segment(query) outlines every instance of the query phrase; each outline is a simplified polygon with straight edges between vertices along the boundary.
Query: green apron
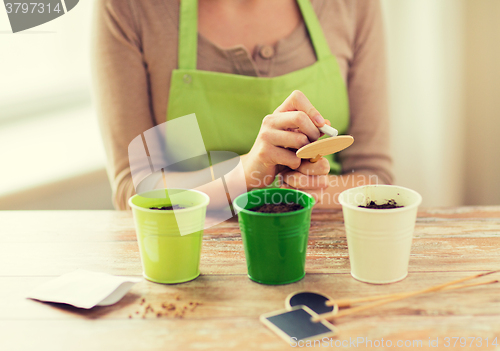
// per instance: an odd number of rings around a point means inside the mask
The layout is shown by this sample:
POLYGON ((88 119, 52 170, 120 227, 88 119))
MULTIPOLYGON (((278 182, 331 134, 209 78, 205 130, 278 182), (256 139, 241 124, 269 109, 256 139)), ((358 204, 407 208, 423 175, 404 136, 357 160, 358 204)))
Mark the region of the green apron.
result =
MULTIPOLYGON (((346 133, 349 122, 349 111, 347 91, 335 57, 331 53, 317 17, 309 0, 297 0, 317 57, 317 62, 310 66, 281 76, 270 78, 248 76, 197 70, 197 19, 198 5, 197 0, 181 0, 179 26, 178 68, 172 72, 168 104, 167 121, 187 115, 195 113, 207 152, 212 151, 232 151, 240 155, 248 153, 256 140, 263 118, 274 111, 294 90, 301 90, 322 115, 326 119, 342 134, 346 133)), ((175 145, 170 145, 167 132, 166 145, 168 154, 188 146, 189 140, 184 146, 179 144, 178 137, 175 145)), ((332 154, 328 156, 331 167, 331 173, 340 173, 341 167, 332 154)), ((201 169, 210 165, 202 164, 195 168, 201 169)))

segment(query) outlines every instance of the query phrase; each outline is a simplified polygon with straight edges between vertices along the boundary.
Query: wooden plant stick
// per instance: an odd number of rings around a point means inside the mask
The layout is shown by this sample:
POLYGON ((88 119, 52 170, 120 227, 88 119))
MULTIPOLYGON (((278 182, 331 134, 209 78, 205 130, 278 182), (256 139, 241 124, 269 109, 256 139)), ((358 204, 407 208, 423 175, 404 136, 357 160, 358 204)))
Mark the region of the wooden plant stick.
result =
POLYGON ((491 284, 498 283, 500 282, 500 280, 489 280, 491 281, 482 282, 478 282, 474 283, 464 284, 456 286, 453 286, 447 287, 441 290, 451 290, 464 288, 476 286, 487 285, 491 284))
POLYGON ((422 294, 441 290, 446 287, 469 280, 473 279, 494 273, 498 272, 500 270, 495 270, 466 277, 462 278, 446 283, 438 285, 421 290, 405 293, 399 293, 392 297, 386 299, 361 306, 351 308, 340 312, 336 314, 331 312, 320 314, 312 318, 313 321, 317 322, 324 319, 334 318, 338 318, 383 305, 392 302, 404 299, 422 294))
MULTIPOLYGON (((349 307, 355 304, 363 302, 368 302, 386 299, 391 298, 396 296, 405 295, 409 292, 404 292, 402 293, 398 293, 382 295, 372 296, 368 297, 351 299, 335 300, 330 300, 326 302, 326 306, 332 306, 336 305, 340 308, 349 307)), ((442 289, 447 291, 452 290, 475 286, 486 285, 500 282, 499 280, 491 280, 491 281, 466 284, 455 286, 449 286, 442 289)))
POLYGON ((316 163, 322 156, 318 154, 316 157, 310 159, 308 160, 312 163, 316 163))

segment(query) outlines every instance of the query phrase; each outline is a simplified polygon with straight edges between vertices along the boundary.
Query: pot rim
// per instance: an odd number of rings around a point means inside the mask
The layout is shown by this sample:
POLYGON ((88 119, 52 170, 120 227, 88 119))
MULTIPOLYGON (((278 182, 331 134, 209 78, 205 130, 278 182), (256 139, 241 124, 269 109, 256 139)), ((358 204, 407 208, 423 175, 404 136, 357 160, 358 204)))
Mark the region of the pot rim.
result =
POLYGON ((346 190, 339 194, 339 202, 342 206, 352 210, 363 212, 372 213, 377 213, 384 214, 408 211, 416 208, 420 205, 422 201, 422 197, 419 193, 414 190, 404 187, 395 185, 391 185, 379 184, 381 185, 374 184, 351 188, 346 190), (417 196, 417 201, 410 205, 406 205, 402 207, 398 208, 386 209, 380 209, 366 208, 355 206, 351 204, 345 203, 343 200, 344 194, 346 194, 354 189, 365 188, 369 188, 371 187, 378 187, 395 188, 410 192, 417 196))
POLYGON ((296 189, 276 188, 265 188, 261 189, 256 189, 242 194, 237 197, 232 203, 237 213, 242 212, 249 215, 265 217, 281 217, 290 216, 303 213, 312 210, 312 209, 316 203, 316 201, 313 196, 305 192, 296 189), (313 200, 311 205, 302 209, 294 211, 281 213, 266 213, 251 211, 248 209, 240 207, 237 203, 238 199, 243 197, 250 193, 262 193, 268 191, 285 192, 298 193, 302 194, 313 200))
POLYGON ((156 189, 144 192, 140 194, 136 194, 129 198, 128 203, 131 208, 134 209, 146 212, 159 214, 160 213, 188 212, 194 211, 203 207, 207 207, 210 201, 209 196, 205 193, 198 190, 193 189, 177 188, 173 188, 167 189, 164 188, 160 189, 156 189), (154 210, 147 208, 142 207, 137 205, 132 202, 132 198, 133 199, 139 196, 144 197, 142 195, 158 191, 161 190, 178 190, 196 192, 204 197, 204 201, 200 204, 193 206, 187 207, 183 209, 163 210, 154 210))

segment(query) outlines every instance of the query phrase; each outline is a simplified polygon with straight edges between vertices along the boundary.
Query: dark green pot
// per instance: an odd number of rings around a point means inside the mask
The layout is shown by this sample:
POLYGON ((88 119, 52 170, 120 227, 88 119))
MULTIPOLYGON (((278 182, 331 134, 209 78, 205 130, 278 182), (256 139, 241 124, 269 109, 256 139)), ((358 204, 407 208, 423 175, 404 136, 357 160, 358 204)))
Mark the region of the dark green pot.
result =
POLYGON ((301 280, 305 275, 305 266, 306 254, 312 209, 315 203, 314 197, 304 192, 292 189, 268 188, 255 190, 241 195, 235 199, 233 204, 238 214, 239 223, 245 252, 249 278, 259 283, 276 285, 292 283, 301 280), (302 210, 284 213, 261 213, 248 210, 267 203, 275 204, 281 202, 294 202, 304 206, 302 210))

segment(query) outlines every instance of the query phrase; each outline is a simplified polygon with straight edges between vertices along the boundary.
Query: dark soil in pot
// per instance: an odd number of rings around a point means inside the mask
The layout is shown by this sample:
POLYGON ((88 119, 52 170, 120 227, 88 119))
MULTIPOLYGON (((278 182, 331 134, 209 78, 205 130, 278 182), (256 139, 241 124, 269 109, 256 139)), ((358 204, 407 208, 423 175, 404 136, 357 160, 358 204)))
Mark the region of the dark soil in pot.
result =
POLYGON ((286 203, 280 202, 282 203, 272 204, 265 204, 248 210, 255 212, 268 213, 283 213, 295 211, 303 209, 304 207, 299 204, 293 203, 286 203))

